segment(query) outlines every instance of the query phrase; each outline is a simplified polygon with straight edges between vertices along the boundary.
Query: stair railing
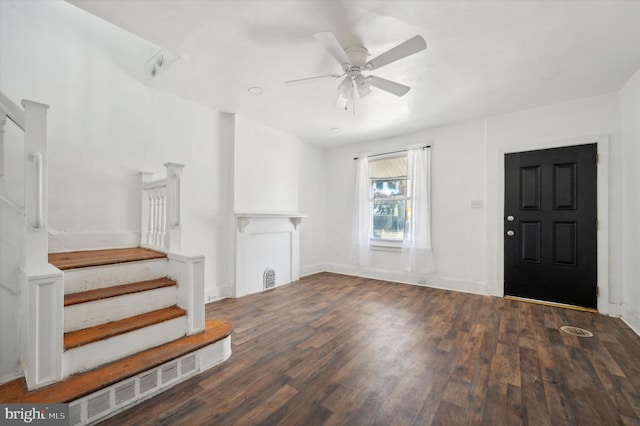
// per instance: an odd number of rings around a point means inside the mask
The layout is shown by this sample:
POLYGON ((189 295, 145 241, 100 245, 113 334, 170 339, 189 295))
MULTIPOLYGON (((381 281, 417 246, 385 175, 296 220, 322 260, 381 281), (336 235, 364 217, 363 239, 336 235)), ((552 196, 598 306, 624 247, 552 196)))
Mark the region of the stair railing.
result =
POLYGON ((183 165, 175 163, 166 163, 166 177, 158 180, 153 180, 153 173, 147 172, 141 172, 142 182, 142 188, 141 247, 167 252, 172 251, 176 252, 181 250, 181 180, 183 165))
POLYGON ((29 389, 40 387, 62 379, 63 323, 63 273, 48 263, 48 200, 47 105, 23 99, 19 107, 0 91, 0 196, 2 200, 2 220, 10 220, 9 229, 19 230, 15 241, 4 241, 12 236, 0 236, 5 243, 15 243, 16 251, 8 256, 3 250, 2 266, 17 271, 20 288, 19 294, 14 303, 7 305, 21 315, 17 342, 3 342, 3 344, 20 344, 20 365, 29 389), (24 207, 7 199, 5 184, 5 170, 4 127, 8 118, 24 132, 24 207), (9 209, 20 210, 22 214, 7 214, 9 209), (18 263, 11 259, 16 253, 20 254, 18 263))
POLYGON ((169 276, 178 283, 178 304, 187 311, 187 334, 193 334, 203 330, 205 322, 204 309, 204 255, 187 255, 181 252, 181 232, 182 228, 181 207, 181 185, 182 169, 185 165, 174 163, 166 163, 166 177, 158 180, 153 180, 153 174, 149 172, 141 172, 142 183, 141 202, 141 247, 166 252, 169 260, 169 276))

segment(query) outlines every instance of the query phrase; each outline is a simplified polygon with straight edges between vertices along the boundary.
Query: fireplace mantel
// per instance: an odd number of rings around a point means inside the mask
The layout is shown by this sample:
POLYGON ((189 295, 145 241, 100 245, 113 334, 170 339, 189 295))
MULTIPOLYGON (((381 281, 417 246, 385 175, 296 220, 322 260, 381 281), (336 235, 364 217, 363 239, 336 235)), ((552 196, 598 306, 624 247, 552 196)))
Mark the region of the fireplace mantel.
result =
POLYGON ((246 228, 253 219, 288 218, 291 222, 296 230, 303 219, 308 217, 310 214, 305 214, 290 212, 244 212, 240 213, 235 213, 236 217, 237 225, 239 232, 244 232, 246 228))
POLYGON ((235 297, 239 297, 268 289, 266 281, 267 271, 275 277, 275 287, 299 280, 300 247, 299 238, 300 231, 299 226, 303 219, 310 215, 294 212, 235 212, 237 229, 235 239, 235 297))

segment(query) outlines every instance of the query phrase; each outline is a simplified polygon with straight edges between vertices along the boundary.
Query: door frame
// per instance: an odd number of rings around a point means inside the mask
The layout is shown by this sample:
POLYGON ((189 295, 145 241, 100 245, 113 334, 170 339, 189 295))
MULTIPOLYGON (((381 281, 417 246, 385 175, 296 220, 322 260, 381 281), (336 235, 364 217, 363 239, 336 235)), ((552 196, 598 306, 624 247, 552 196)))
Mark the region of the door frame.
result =
POLYGON ((597 239, 597 283, 598 289, 597 308, 600 313, 617 315, 617 312, 611 312, 613 307, 609 303, 609 178, 609 135, 604 134, 570 139, 558 140, 512 147, 499 147, 496 171, 497 177, 497 201, 498 213, 496 218, 497 240, 497 296, 504 297, 504 209, 505 183, 505 154, 596 143, 599 160, 597 166, 597 216, 598 220, 597 239))

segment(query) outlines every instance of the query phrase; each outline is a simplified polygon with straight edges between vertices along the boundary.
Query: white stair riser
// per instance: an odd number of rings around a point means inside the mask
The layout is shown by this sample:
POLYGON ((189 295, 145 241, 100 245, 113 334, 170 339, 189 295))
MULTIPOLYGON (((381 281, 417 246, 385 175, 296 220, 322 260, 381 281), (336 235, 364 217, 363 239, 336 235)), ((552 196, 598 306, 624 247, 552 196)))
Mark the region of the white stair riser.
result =
POLYGON ((143 261, 122 263, 118 264, 66 270, 65 273, 65 294, 67 294, 119 285, 165 277, 167 276, 168 264, 168 260, 165 258, 143 261))
POLYGON ((88 370, 150 348, 172 341, 185 335, 187 324, 186 316, 184 316, 136 330, 110 338, 67 350, 63 354, 63 376, 67 377, 72 374, 88 370))
POLYGON ((64 333, 90 327, 169 307, 177 304, 177 285, 150 290, 88 302, 64 307, 64 333))

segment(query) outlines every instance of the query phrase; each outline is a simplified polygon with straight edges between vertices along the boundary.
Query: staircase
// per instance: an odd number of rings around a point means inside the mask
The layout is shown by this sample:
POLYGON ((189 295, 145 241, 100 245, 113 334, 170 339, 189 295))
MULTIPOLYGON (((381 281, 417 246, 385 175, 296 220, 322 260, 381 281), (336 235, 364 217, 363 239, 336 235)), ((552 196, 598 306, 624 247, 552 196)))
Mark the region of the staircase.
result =
POLYGON ((231 324, 225 321, 207 320, 204 330, 188 336, 188 311, 180 307, 178 283, 168 276, 171 272, 171 260, 166 253, 138 248, 49 254, 49 263, 64 272, 65 290, 64 300, 63 371, 64 380, 53 384, 29 391, 24 379, 19 379, 0 386, 0 401, 6 403, 69 403, 69 425, 91 424, 123 410, 227 359, 231 353, 230 342, 231 324))
POLYGON ((63 377, 79 373, 185 336, 187 332, 186 311, 178 306, 177 282, 168 278, 168 260, 166 254, 145 249, 120 249, 69 253, 49 254, 49 263, 65 271, 64 298, 63 377))
POLYGON ((0 223, 2 227, 1 244, 11 250, 0 251, 0 265, 6 273, 0 274, 0 292, 11 312, 2 312, 3 357, 14 358, 14 365, 0 363, 0 403, 69 403, 69 420, 71 425, 92 424, 119 412, 227 359, 231 353, 231 323, 204 319, 204 257, 182 254, 181 245, 180 184, 182 164, 166 163, 166 178, 153 181, 151 173, 142 173, 141 201, 142 223, 140 247, 47 254, 47 182, 46 105, 23 101, 24 111, 0 92, 0 223), (24 206, 10 201, 5 190, 3 132, 6 118, 10 118, 24 132, 24 206))

